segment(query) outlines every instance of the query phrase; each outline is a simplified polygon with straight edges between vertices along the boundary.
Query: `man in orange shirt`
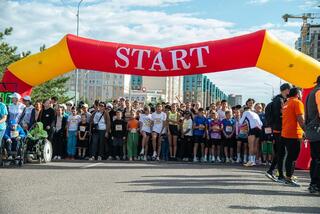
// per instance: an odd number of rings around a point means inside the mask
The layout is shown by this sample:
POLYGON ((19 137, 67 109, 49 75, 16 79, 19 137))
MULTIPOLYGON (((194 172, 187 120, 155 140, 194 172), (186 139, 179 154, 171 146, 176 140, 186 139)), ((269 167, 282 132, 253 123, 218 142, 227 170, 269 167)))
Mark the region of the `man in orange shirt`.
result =
MULTIPOLYGON (((313 129, 318 131, 319 134, 320 130, 320 98, 320 76, 318 76, 315 87, 310 93, 306 100, 306 126, 315 128, 316 129, 313 129)), ((312 159, 310 169, 310 173, 311 181, 308 189, 310 193, 320 193, 320 139, 309 139, 311 152, 311 157, 312 159)), ((308 134, 306 137, 308 138, 308 134)))
POLYGON ((289 93, 287 102, 283 105, 282 120, 282 129, 281 133, 282 141, 285 145, 287 152, 287 158, 285 162, 286 172, 286 178, 281 181, 279 177, 279 182, 283 181, 288 184, 295 186, 301 186, 297 182, 291 179, 294 171, 295 166, 295 162, 297 159, 300 152, 300 146, 303 136, 304 130, 303 132, 304 124, 304 106, 301 100, 301 91, 297 88, 292 88, 289 93))

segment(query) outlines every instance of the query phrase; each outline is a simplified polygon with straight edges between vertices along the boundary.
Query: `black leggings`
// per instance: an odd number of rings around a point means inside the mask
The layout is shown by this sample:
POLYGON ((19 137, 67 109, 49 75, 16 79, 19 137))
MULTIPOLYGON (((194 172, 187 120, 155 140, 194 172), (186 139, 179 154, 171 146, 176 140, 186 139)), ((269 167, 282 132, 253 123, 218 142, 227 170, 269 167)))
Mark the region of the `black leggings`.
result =
POLYGON ((295 162, 299 156, 301 143, 302 140, 300 139, 296 139, 282 138, 283 142, 285 145, 287 152, 287 156, 285 164, 286 170, 286 176, 289 178, 291 178, 294 172, 295 166, 295 162))
POLYGON ((318 142, 310 142, 311 154, 312 161, 311 162, 310 170, 311 184, 313 185, 317 185, 320 189, 320 141, 316 141, 318 142))
POLYGON ((274 133, 274 138, 275 142, 273 146, 274 150, 274 154, 273 158, 272 163, 268 171, 271 172, 277 167, 279 172, 279 176, 280 178, 283 177, 283 162, 285 155, 285 145, 281 140, 281 134, 279 133, 274 133))
POLYGON ((190 158, 188 159, 192 158, 192 151, 193 147, 192 136, 184 136, 184 138, 180 140, 182 141, 181 144, 181 152, 182 158, 190 158))

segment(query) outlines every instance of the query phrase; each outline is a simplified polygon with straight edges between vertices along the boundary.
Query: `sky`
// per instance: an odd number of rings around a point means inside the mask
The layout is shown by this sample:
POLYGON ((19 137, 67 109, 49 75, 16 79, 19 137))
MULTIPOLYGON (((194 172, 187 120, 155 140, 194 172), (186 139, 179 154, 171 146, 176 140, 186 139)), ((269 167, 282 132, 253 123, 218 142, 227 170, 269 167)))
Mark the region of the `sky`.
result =
MULTIPOLYGON (((80 16, 79 35, 100 40, 116 42, 158 46, 163 47, 226 38, 256 31, 262 29, 267 29, 279 39, 294 48, 294 42, 299 36, 301 20, 296 18, 285 23, 281 17, 286 13, 298 15, 308 12, 314 13, 319 12, 320 1, 316 0, 83 0, 80 7, 80 16)), ((48 47, 56 43, 67 33, 76 34, 76 16, 78 0, 0 0, 0 30, 10 26, 14 28, 13 35, 6 40, 12 45, 17 46, 19 51, 25 51, 29 50, 33 53, 38 52, 40 46, 44 44, 48 47)), ((272 96, 272 87, 277 94, 281 80, 273 75, 256 68, 238 70, 207 74, 212 81, 227 94, 242 94, 245 101, 249 97, 261 102, 269 102, 272 96)))

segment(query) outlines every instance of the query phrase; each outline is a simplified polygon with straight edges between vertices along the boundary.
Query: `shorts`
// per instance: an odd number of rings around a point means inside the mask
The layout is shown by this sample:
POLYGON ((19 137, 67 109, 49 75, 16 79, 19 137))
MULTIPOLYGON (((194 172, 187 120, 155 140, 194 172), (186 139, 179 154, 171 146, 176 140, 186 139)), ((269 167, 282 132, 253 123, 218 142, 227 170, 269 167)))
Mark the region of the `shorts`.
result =
POLYGON ((209 141, 211 142, 211 146, 220 146, 222 141, 222 139, 210 139, 209 141))
POLYGON ((144 131, 141 131, 141 134, 143 132, 147 135, 146 136, 150 137, 151 135, 151 133, 144 131))
POLYGON ((169 125, 169 128, 170 134, 174 136, 178 136, 179 135, 178 126, 176 125, 169 125))
POLYGON ((248 139, 246 138, 237 138, 237 141, 240 141, 242 143, 248 143, 248 139))
POLYGON ((253 136, 253 135, 258 138, 261 136, 261 129, 260 129, 256 127, 257 128, 250 129, 248 135, 249 136, 253 136))
POLYGON ((235 147, 235 144, 236 142, 234 138, 224 138, 223 141, 223 145, 224 147, 233 148, 235 147))
POLYGON ((266 142, 262 144, 262 154, 267 155, 271 155, 273 151, 273 143, 270 141, 266 141, 266 142))
POLYGON ((195 135, 193 136, 194 140, 194 143, 201 143, 199 144, 205 143, 205 140, 203 136, 195 135))

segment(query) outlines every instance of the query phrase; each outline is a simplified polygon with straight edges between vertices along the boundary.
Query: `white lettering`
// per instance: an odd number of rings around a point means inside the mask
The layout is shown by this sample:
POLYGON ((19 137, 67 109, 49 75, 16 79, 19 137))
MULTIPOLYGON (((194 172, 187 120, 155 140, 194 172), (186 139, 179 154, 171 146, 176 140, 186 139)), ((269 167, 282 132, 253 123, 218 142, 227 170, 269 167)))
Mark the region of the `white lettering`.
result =
POLYGON ((155 71, 157 70, 153 67, 156 65, 160 67, 160 71, 168 71, 165 66, 162 59, 162 53, 160 52, 158 52, 153 61, 151 68, 149 70, 155 71))
POLYGON ((121 50, 125 50, 127 55, 129 55, 130 51, 130 48, 122 47, 120 48, 118 48, 116 54, 118 58, 122 59, 125 63, 125 65, 120 65, 118 61, 116 59, 115 62, 115 67, 126 68, 129 66, 129 61, 128 57, 122 54, 121 51, 121 50))
POLYGON ((182 49, 178 49, 180 50, 173 50, 168 52, 171 52, 173 67, 171 70, 181 70, 178 66, 178 61, 180 61, 182 65, 183 68, 185 69, 189 69, 191 67, 190 63, 187 64, 184 60, 184 59, 187 55, 187 51, 182 49), (177 57, 177 52, 181 52, 181 57, 177 57))
POLYGON ((209 47, 207 46, 201 46, 203 47, 191 48, 190 51, 190 56, 192 56, 193 51, 196 50, 198 61, 198 65, 195 67, 198 68, 206 67, 208 66, 204 64, 203 61, 202 49, 206 50, 206 51, 209 55, 209 47))
POLYGON ((141 70, 145 70, 142 66, 143 55, 145 51, 147 53, 147 57, 151 57, 150 56, 151 51, 149 50, 137 49, 133 48, 132 51, 131 56, 133 56, 135 52, 138 52, 138 57, 137 66, 133 68, 141 70))

